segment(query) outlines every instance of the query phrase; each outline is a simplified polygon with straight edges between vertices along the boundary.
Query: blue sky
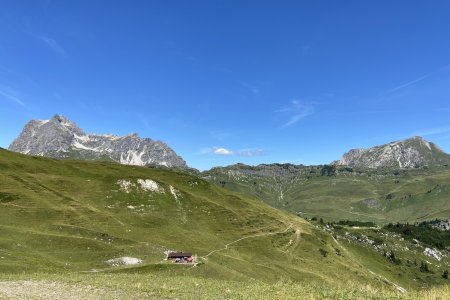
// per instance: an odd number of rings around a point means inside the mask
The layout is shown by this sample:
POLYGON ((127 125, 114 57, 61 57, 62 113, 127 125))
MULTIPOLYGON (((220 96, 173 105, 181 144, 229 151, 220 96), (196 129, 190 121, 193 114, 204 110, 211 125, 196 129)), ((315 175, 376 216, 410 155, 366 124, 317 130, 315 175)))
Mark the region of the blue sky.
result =
POLYGON ((27 1, 2 1, 0 16, 0 146, 6 148, 30 119, 47 119, 57 113, 67 116, 87 132, 125 134, 135 132, 144 137, 165 141, 193 167, 201 169, 241 162, 249 164, 280 162, 311 164, 329 163, 351 148, 367 147, 420 134, 450 153, 450 1, 92 1, 27 1))

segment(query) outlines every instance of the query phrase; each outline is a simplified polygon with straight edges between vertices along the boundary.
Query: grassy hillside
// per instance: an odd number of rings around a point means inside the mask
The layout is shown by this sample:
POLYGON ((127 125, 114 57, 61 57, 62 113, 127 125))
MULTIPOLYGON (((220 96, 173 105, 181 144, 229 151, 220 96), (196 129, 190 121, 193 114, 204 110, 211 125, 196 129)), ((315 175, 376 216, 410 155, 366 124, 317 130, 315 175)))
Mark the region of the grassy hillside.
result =
POLYGON ((282 300, 291 299, 368 299, 372 300, 391 299, 425 300, 450 299, 450 289, 448 285, 424 290, 411 290, 402 294, 397 291, 387 288, 378 288, 368 285, 361 285, 350 281, 344 286, 329 286, 319 283, 299 283, 286 280, 282 280, 275 283, 267 283, 255 280, 235 281, 218 280, 213 278, 198 278, 190 276, 151 274, 153 273, 117 274, 57 274, 9 275, 0 275, 0 298, 27 299, 93 299, 217 299, 278 299, 282 300))
MULTIPOLYGON (((61 161, 53 159, 21 155, 0 149, 0 280, 15 282, 26 279, 88 284, 125 289, 122 284, 143 284, 137 291, 156 293, 156 297, 169 297, 168 291, 154 285, 148 286, 143 283, 155 276, 163 281, 183 281, 179 286, 186 286, 187 282, 218 288, 202 291, 213 298, 226 286, 232 287, 237 296, 240 288, 236 281, 243 281, 249 290, 241 289, 243 297, 256 293, 264 294, 268 288, 277 296, 274 289, 285 289, 292 284, 292 291, 303 291, 312 295, 315 290, 354 295, 377 295, 378 288, 397 294, 396 282, 411 284, 411 289, 447 282, 435 278, 414 284, 413 275, 403 274, 403 280, 396 274, 400 269, 383 259, 366 260, 373 255, 352 244, 346 245, 338 240, 323 226, 306 221, 298 216, 281 211, 251 197, 223 189, 197 177, 182 172, 121 165, 105 162, 61 161), (193 252, 198 256, 199 264, 194 267, 166 262, 164 252, 168 249, 193 252), (124 256, 140 258, 144 263, 135 266, 110 266, 105 261, 124 256), (345 285, 350 281, 359 292, 345 285)), ((184 295, 181 289, 172 295, 184 295)))
MULTIPOLYGON (((264 204, 216 187, 191 175, 164 170, 129 166, 101 162, 61 161, 45 158, 30 157, 2 150, 0 154, 0 229, 3 233, 0 237, 0 271, 6 272, 70 270, 83 271, 108 268, 106 260, 118 257, 129 256, 141 258, 145 263, 135 269, 142 271, 174 269, 181 268, 170 264, 160 264, 167 249, 196 252, 203 264, 189 271, 194 275, 233 279, 250 277, 269 281, 287 277, 297 280, 317 279, 335 281, 341 277, 329 271, 329 267, 316 263, 321 257, 318 249, 323 247, 332 249, 332 242, 329 236, 317 230, 303 219, 279 211, 264 204), (156 187, 149 186, 154 190, 145 190, 140 184, 141 180, 152 180, 156 187), (230 245, 228 249, 207 255, 215 250, 223 249, 226 244, 244 237, 249 237, 230 245)), ((333 267, 346 270, 349 277, 359 270, 357 263, 338 258, 329 261, 333 267)))
POLYGON ((390 168, 372 169, 354 169, 345 167, 325 166, 297 166, 287 165, 263 165, 254 167, 239 165, 222 168, 216 168, 204 173, 203 177, 217 185, 233 191, 238 191, 255 197, 275 207, 308 217, 316 216, 331 220, 341 220, 345 219, 365 221, 370 221, 380 224, 392 222, 416 222, 424 220, 437 218, 446 219, 450 217, 450 167, 446 166, 430 168, 412 169, 394 169, 390 168))

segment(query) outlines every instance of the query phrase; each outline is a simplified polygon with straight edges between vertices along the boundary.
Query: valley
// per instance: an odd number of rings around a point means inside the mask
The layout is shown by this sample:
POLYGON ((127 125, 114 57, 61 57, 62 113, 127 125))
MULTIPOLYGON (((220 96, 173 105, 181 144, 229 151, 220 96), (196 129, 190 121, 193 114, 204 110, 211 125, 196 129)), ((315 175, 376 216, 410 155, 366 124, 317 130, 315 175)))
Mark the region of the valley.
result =
POLYGON ((275 207, 306 217, 321 217, 329 221, 349 220, 370 221, 380 225, 392 222, 413 223, 431 219, 447 219, 450 215, 450 167, 446 165, 408 169, 389 167, 372 169, 368 168, 360 169, 341 166, 307 166, 284 164, 253 166, 237 165, 220 168, 215 168, 202 174, 203 178, 226 189, 251 195, 275 207))
POLYGON ((131 297, 144 293, 158 297, 170 297, 178 295, 194 298, 198 289, 186 286, 186 282, 203 286, 200 293, 215 299, 219 294, 230 290, 231 295, 264 295, 272 284, 281 290, 267 293, 278 299, 295 298, 295 291, 326 298, 355 293, 376 299, 378 293, 415 297, 416 290, 444 285, 448 282, 439 275, 449 267, 449 255, 444 249, 439 260, 424 254, 425 247, 405 240, 398 244, 398 237, 373 229, 361 230, 350 227, 339 228, 270 207, 252 195, 223 189, 186 172, 155 168, 121 165, 110 162, 94 162, 67 160, 30 156, 0 150, 0 231, 0 267, 2 280, 14 282, 29 280, 38 285, 41 281, 107 287, 131 297), (194 266, 177 265, 166 261, 164 252, 169 250, 194 252, 198 257, 198 264, 194 266), (133 265, 109 265, 107 261, 122 257, 136 258, 140 263, 133 265), (429 261, 432 273, 421 273, 414 262, 429 261), (189 292, 168 287, 159 280, 175 280, 189 292), (383 255, 393 250, 402 263, 394 264, 383 255), (364 242, 365 238, 378 241, 379 249, 364 242), (124 281, 135 287, 132 291, 121 286, 124 281), (148 280, 156 282, 154 286, 143 283, 148 280), (347 282, 353 282, 354 289, 346 287, 347 282), (205 286, 216 287, 210 290, 205 286))
POLYGON ((100 298, 199 298, 253 298, 257 295, 277 299, 296 299, 298 293, 316 298, 363 298, 373 299, 395 297, 418 300, 436 293, 448 295, 448 270, 450 266, 450 239, 447 222, 450 212, 450 168, 447 162, 449 156, 433 144, 417 137, 363 150, 351 150, 340 160, 327 165, 309 166, 288 164, 236 165, 215 168, 202 172, 189 168, 181 157, 163 143, 131 135, 123 137, 111 135, 86 134, 74 123, 62 116, 56 115, 47 121, 31 120, 10 147, 13 152, 0 148, 0 281, 0 297, 31 298, 48 288, 50 298, 100 298), (28 286, 26 289, 8 289, 8 281, 11 286, 28 286), (181 259, 170 259, 171 253, 180 255, 181 259))

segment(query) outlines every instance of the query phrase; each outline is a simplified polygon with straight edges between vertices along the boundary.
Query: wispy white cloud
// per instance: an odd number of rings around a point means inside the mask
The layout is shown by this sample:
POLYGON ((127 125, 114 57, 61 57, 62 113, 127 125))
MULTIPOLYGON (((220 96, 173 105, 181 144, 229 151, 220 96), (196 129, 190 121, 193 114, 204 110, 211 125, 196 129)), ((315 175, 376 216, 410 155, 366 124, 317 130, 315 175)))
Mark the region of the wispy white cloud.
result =
POLYGON ((251 148, 249 149, 242 149, 237 151, 237 155, 241 156, 248 157, 260 156, 265 154, 265 151, 262 149, 257 149, 251 148))
POLYGON ((427 73, 429 74, 424 75, 406 83, 399 85, 387 91, 386 94, 391 94, 408 87, 413 85, 426 79, 432 75, 432 73, 427 73))
POLYGON ((18 93, 8 87, 0 85, 0 96, 4 96, 2 97, 5 98, 23 107, 26 107, 25 103, 17 96, 18 93))
POLYGON ((261 92, 260 91, 258 88, 254 87, 253 87, 250 89, 252 93, 257 95, 261 92))
POLYGON ((281 114, 287 117, 288 121, 281 126, 282 128, 291 126, 295 124, 304 118, 314 113, 314 106, 312 102, 305 102, 297 100, 292 100, 288 105, 276 111, 276 113, 281 114))
POLYGON ((445 65, 441 67, 431 71, 428 73, 405 83, 396 86, 390 89, 386 89, 378 93, 378 95, 373 98, 374 101, 386 100, 386 97, 396 93, 411 86, 418 85, 416 88, 425 88, 417 84, 425 80, 432 84, 434 79, 438 78, 447 73, 450 69, 450 65, 445 65))
POLYGON ((68 54, 66 50, 54 39, 44 35, 34 35, 34 37, 41 41, 51 50, 58 55, 64 58, 68 58, 68 54))
POLYGON ((224 156, 235 156, 250 157, 263 155, 266 152, 262 149, 256 148, 250 148, 237 150, 233 150, 222 147, 213 147, 209 148, 203 148, 200 153, 201 154, 212 154, 224 156))
POLYGON ((141 114, 137 114, 137 117, 138 119, 141 123, 146 129, 150 130, 153 128, 150 125, 150 124, 146 117, 145 117, 141 114))
POLYGON ((222 147, 204 147, 206 148, 202 148, 200 152, 198 154, 204 155, 207 154, 211 154, 226 155, 223 153, 227 153, 228 151, 232 152, 232 151, 222 147))
POLYGON ((222 147, 218 147, 213 149, 213 153, 219 155, 233 155, 234 153, 233 151, 222 147))
POLYGON ((429 129, 418 131, 413 133, 412 136, 430 136, 434 135, 445 134, 450 133, 450 126, 446 126, 448 127, 442 127, 429 129))
POLYGON ((257 95, 261 94, 260 93, 260 89, 259 88, 249 84, 245 82, 241 82, 241 85, 249 90, 252 94, 257 95))

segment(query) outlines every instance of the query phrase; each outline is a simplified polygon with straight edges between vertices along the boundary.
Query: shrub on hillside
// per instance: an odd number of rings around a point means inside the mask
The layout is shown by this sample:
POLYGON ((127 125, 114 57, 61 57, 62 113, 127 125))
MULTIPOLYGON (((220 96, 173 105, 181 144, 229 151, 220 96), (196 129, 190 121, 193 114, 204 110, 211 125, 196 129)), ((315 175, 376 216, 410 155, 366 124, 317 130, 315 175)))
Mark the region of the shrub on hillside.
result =
POLYGON ((415 239, 428 246, 442 250, 444 250, 446 247, 450 247, 450 231, 441 231, 437 229, 430 226, 425 225, 421 223, 419 226, 408 224, 403 224, 399 223, 395 224, 390 223, 382 229, 384 229, 388 231, 397 233, 402 235, 406 239, 411 241, 415 239))
POLYGON ((429 273, 430 271, 428 267, 428 264, 426 262, 422 261, 421 264, 420 268, 420 272, 425 273, 429 273))
POLYGON ((396 256, 394 252, 395 251, 392 251, 387 254, 386 253, 386 257, 391 263, 396 264, 401 264, 401 260, 398 258, 396 256))
POLYGON ((372 222, 367 222, 348 220, 341 220, 337 222, 338 225, 342 225, 354 227, 376 227, 376 224, 372 222))
POLYGON ((319 252, 323 257, 327 257, 328 253, 328 251, 324 250, 326 249, 321 248, 320 247, 319 252))

